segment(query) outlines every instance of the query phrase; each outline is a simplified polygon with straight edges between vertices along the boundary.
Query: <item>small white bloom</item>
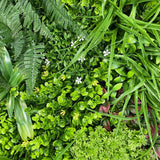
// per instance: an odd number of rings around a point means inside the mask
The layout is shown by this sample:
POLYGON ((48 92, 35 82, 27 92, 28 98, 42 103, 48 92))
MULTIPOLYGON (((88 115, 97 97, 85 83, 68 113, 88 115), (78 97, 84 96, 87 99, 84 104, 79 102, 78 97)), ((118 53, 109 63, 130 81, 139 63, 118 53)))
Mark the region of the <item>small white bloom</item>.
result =
POLYGON ((81 41, 84 41, 84 38, 81 38, 81 41))
POLYGON ((71 42, 71 48, 73 45, 75 49, 77 47, 75 46, 74 46, 77 41, 73 42, 72 40, 71 42))
POLYGON ((110 51, 108 49, 105 51, 103 51, 103 55, 106 56, 110 54, 110 51))
POLYGON ((45 59, 45 63, 47 66, 51 63, 50 62, 48 59, 45 59))
POLYGON ((76 38, 80 40, 78 41, 84 41, 84 37, 80 38, 82 37, 79 36, 76 38))
POLYGON ((81 77, 77 77, 76 81, 74 82, 78 84, 82 83, 82 78, 81 77))
POLYGON ((72 42, 71 40, 71 46, 75 45, 74 44, 73 40, 72 42))
POLYGON ((82 62, 85 61, 85 58, 81 57, 78 59, 78 60, 82 62))

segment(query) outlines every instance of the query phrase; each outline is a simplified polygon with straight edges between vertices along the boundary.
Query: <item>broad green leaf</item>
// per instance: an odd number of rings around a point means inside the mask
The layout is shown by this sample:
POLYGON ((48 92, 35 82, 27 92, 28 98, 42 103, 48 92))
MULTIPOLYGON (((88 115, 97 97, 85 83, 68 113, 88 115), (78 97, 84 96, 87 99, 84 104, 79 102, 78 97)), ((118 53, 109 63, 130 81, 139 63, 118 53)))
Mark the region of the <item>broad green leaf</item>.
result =
POLYGON ((7 104, 7 108, 9 117, 11 118, 13 113, 15 103, 15 99, 14 95, 10 94, 8 97, 8 98, 7 102, 8 100, 7 104))
POLYGON ((119 68, 115 69, 115 70, 119 75, 126 76, 126 73, 124 71, 124 67, 119 68))
POLYGON ((12 73, 13 68, 9 54, 5 47, 1 48, 0 49, 0 70, 2 74, 6 81, 8 81, 10 78, 11 73, 12 73))
POLYGON ((128 79, 129 78, 133 77, 134 73, 135 72, 131 70, 131 72, 130 70, 127 74, 128 79))
POLYGON ((111 90, 116 91, 120 90, 123 84, 124 83, 116 83, 118 84, 114 85, 113 89, 111 90))
POLYGON ((156 59, 156 64, 160 64, 160 56, 157 56, 156 59))
POLYGON ((5 97, 9 91, 10 87, 9 85, 3 77, 1 73, 0 74, 0 102, 4 97, 5 99, 5 97))
POLYGON ((1 92, 0 93, 0 102, 4 97, 5 99, 5 97, 9 91, 9 88, 6 88, 6 90, 4 90, 1 92))
POLYGON ((118 83, 122 82, 127 78, 120 76, 119 76, 115 78, 114 81, 114 82, 118 83))
POLYGON ((19 68, 14 68, 9 80, 9 83, 11 87, 15 87, 19 85, 24 79, 23 75, 22 74, 18 69, 19 68))
POLYGON ((29 115, 25 112, 25 108, 27 108, 26 103, 23 101, 19 99, 21 98, 16 98, 15 101, 15 115, 18 128, 18 130, 22 139, 25 141, 27 140, 27 137, 32 138, 33 138, 34 135, 33 130, 31 119, 29 115))

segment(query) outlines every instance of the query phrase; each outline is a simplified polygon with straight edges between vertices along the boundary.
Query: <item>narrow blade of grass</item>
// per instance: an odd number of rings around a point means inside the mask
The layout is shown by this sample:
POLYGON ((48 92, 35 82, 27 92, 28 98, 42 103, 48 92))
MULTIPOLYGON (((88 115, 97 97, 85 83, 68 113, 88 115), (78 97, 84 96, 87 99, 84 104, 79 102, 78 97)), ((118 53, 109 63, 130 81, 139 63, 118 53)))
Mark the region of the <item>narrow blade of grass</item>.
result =
POLYGON ((147 99, 145 98, 145 94, 146 93, 142 92, 142 100, 141 101, 142 105, 141 105, 143 109, 143 112, 146 125, 149 137, 151 144, 153 143, 152 137, 151 134, 151 129, 149 121, 148 112, 147 105, 146 101, 147 103, 147 99))
POLYGON ((110 87, 108 86, 110 86, 110 82, 111 68, 113 60, 115 47, 116 35, 117 35, 117 31, 116 29, 112 36, 111 48, 111 52, 110 57, 108 71, 108 83, 107 92, 108 92, 107 96, 107 100, 109 100, 110 87))
MULTIPOLYGON (((125 104, 124 102, 123 108, 121 114, 123 116, 127 106, 131 97, 131 95, 127 95, 126 99, 125 100, 125 104)), ((120 119, 116 128, 116 136, 117 134, 118 133, 121 122, 121 119, 120 119)))
POLYGON ((138 124, 142 134, 143 134, 143 133, 140 120, 140 115, 138 109, 138 90, 136 90, 134 94, 134 98, 135 108, 137 118, 138 124))
POLYGON ((112 104, 116 105, 119 101, 129 94, 137 90, 143 86, 145 82, 146 81, 141 81, 140 83, 132 88, 131 88, 125 92, 121 94, 121 96, 117 98, 117 99, 112 102, 112 104))
POLYGON ((138 117, 124 117, 122 116, 109 114, 96 111, 89 108, 86 108, 86 109, 95 113, 97 113, 104 116, 117 119, 122 120, 133 120, 137 118, 138 117))

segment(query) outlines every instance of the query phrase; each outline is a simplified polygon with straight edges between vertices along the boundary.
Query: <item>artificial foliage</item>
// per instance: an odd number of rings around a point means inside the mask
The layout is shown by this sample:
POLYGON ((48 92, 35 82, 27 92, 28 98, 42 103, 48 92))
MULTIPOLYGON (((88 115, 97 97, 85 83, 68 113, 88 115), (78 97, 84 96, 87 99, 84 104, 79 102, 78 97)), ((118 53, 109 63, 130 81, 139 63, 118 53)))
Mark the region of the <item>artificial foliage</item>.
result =
POLYGON ((159 144, 160 124, 160 116, 159 109, 160 99, 159 84, 160 67, 159 48, 160 44, 159 33, 160 29, 159 20, 160 2, 156 0, 59 0, 34 0, 36 1, 28 0, 0 0, 0 100, 2 100, 0 104, 0 159, 45 160, 65 160, 76 159, 81 159, 82 155, 90 157, 95 156, 91 159, 156 159, 160 158, 159 144), (34 136, 28 132, 24 126, 29 126, 34 129, 34 136), (6 51, 7 58, 3 56, 6 51), (79 131, 85 132, 79 134, 79 131), (82 139, 78 139, 79 135, 82 139))
MULTIPOLYGON (((70 149, 73 157, 72 159, 75 160, 91 160, 89 159, 96 160, 104 160, 102 159, 108 160, 112 160, 110 159, 117 160, 123 160, 123 159, 127 160, 136 159, 136 158, 145 160, 149 160, 153 159, 153 158, 149 152, 145 155, 146 151, 148 151, 144 148, 146 144, 145 136, 141 134, 141 132, 137 130, 131 130, 127 128, 123 123, 118 131, 117 131, 116 127, 113 131, 114 132, 109 132, 105 129, 100 126, 98 126, 94 129, 92 128, 88 128, 88 131, 82 133, 80 138, 76 140, 76 141, 70 149), (144 155, 142 158, 138 158, 138 157, 144 155)), ((76 133, 79 134, 79 131, 76 133)))

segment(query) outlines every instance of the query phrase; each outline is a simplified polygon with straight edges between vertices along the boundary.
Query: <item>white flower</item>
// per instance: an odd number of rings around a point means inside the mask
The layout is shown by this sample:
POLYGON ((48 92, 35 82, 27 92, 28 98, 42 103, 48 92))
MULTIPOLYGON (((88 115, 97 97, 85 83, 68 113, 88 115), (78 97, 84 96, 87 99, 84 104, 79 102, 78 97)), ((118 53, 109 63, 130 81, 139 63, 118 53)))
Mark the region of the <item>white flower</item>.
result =
POLYGON ((80 36, 76 37, 80 40, 78 41, 84 41, 84 37, 81 38, 80 36))
POLYGON ((71 46, 75 45, 74 44, 73 40, 72 42, 71 40, 71 46))
POLYGON ((81 57, 78 59, 78 60, 82 62, 85 61, 85 58, 81 57))
POLYGON ((75 40, 75 42, 71 41, 71 48, 73 45, 75 49, 77 47, 75 46, 74 46, 76 42, 75 40))
POLYGON ((45 59, 45 63, 47 66, 51 63, 50 62, 48 59, 45 59))
POLYGON ((79 84, 83 82, 81 80, 83 79, 81 77, 79 78, 78 76, 75 82, 75 83, 79 84))
POLYGON ((103 51, 103 55, 106 56, 110 54, 110 51, 108 49, 105 51, 103 51))

